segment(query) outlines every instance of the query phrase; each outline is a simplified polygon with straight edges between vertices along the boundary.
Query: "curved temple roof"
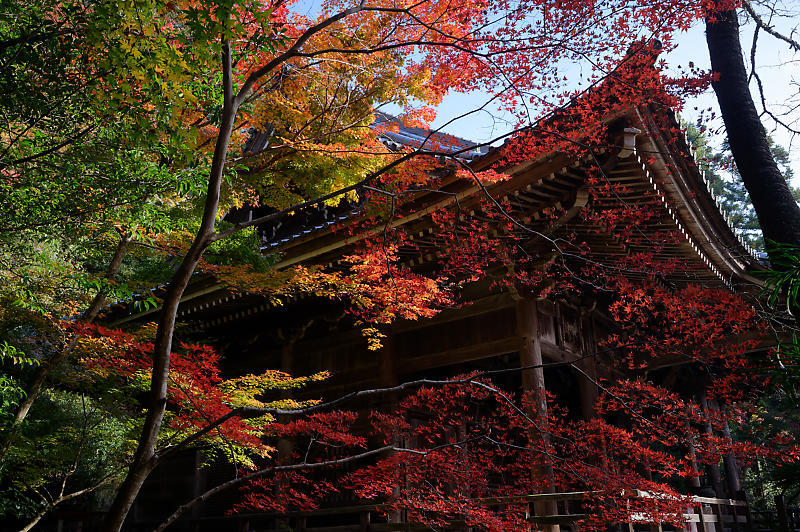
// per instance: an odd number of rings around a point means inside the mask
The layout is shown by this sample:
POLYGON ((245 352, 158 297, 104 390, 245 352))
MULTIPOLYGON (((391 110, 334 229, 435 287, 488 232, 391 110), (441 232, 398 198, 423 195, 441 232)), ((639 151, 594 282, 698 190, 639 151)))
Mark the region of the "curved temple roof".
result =
MULTIPOLYGON (((638 108, 624 117, 628 126, 626 136, 631 149, 620 148, 616 166, 608 171, 609 179, 624 186, 625 193, 618 196, 621 202, 638 203, 650 200, 652 193, 659 197, 664 211, 655 224, 663 230, 672 224, 685 240, 669 252, 675 256, 694 257, 705 265, 710 275, 700 276, 697 281, 715 277, 729 287, 739 280, 753 281, 746 271, 757 266, 758 255, 738 237, 708 186, 686 137, 672 133, 680 128, 671 110, 665 118, 674 126, 669 130, 659 125, 651 108, 638 108)), ((585 192, 586 170, 593 162, 570 160, 556 154, 503 170, 512 178, 488 189, 499 199, 510 199, 519 218, 535 225, 543 209, 550 207, 570 209, 578 202, 587 200, 575 197, 585 192)), ((324 226, 305 227, 276 241, 264 233, 265 251, 282 253, 279 268, 309 261, 323 264, 335 262, 337 252, 368 235, 336 236, 329 227, 346 218, 343 214, 324 226)), ((427 207, 391 222, 395 226, 413 224, 434 210, 455 202, 456 197, 462 205, 478 192, 477 185, 448 183, 443 187, 457 196, 438 200, 428 199, 427 207)), ((474 169, 483 169, 496 160, 492 154, 472 160, 474 169)), ((588 229, 563 220, 560 224, 579 231, 588 229)), ((425 204, 424 193, 414 197, 414 204, 425 204)), ((419 258, 408 260, 408 265, 420 264, 419 258)), ((620 245, 619 253, 633 251, 620 245)), ((627 140, 620 138, 621 145, 627 140)))
MULTIPOLYGON (((597 164, 593 159, 578 160, 556 153, 504 169, 510 178, 487 188, 497 200, 507 200, 512 207, 512 214, 523 223, 544 231, 543 212, 554 207, 564 213, 553 225, 560 231, 568 231, 589 243, 593 259, 599 261, 642 251, 641 245, 621 242, 609 231, 603 231, 575 216, 581 208, 590 208, 600 213, 613 201, 623 201, 628 204, 660 202, 657 215, 647 222, 647 231, 672 231, 680 235, 679 241, 663 247, 659 253, 665 258, 682 258, 695 266, 668 279, 675 284, 697 283, 735 288, 759 282, 747 273, 759 267, 757 255, 736 234, 708 186, 686 137, 682 135, 674 112, 641 106, 620 117, 627 127, 617 138, 617 146, 602 154, 613 162, 605 173, 608 180, 622 186, 613 200, 588 197, 588 169, 597 164)), ((263 252, 280 254, 277 269, 299 264, 317 264, 335 267, 347 249, 360 240, 381 231, 383 227, 349 234, 333 229, 358 219, 362 205, 344 200, 338 205, 306 208, 259 228, 263 252)), ((429 192, 416 193, 389 223, 393 227, 403 226, 414 238, 414 249, 400 249, 401 260, 406 267, 429 268, 445 251, 437 248, 429 238, 433 231, 429 213, 458 204, 464 216, 480 216, 477 198, 482 189, 477 184, 452 177, 443 179, 441 190, 449 192, 446 196, 429 192)), ((218 306, 229 307, 229 320, 252 311, 232 302, 246 296, 232 292, 208 278, 192 284, 184 297, 178 316, 198 318, 218 306)), ((379 126, 379 136, 391 149, 427 147, 425 130, 398 127, 395 133, 379 126)), ((485 155, 471 149, 463 159, 478 171, 498 161, 497 149, 485 155)), ((473 147, 474 143, 453 137, 438 140, 439 151, 448 148, 458 151, 473 147)), ((139 319, 153 310, 122 318, 118 323, 139 319)), ((378 115, 382 125, 395 119, 386 115, 378 115)), ((263 214, 255 211, 237 213, 251 217, 263 214)), ((549 250, 539 249, 546 256, 549 250)))

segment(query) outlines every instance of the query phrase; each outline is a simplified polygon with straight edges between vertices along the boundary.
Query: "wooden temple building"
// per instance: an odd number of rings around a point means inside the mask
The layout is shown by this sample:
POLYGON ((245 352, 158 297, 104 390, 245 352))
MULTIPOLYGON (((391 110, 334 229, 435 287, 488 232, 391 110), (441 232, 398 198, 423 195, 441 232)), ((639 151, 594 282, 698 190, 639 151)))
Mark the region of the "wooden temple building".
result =
MULTIPOLYGON (((302 376, 328 369, 332 378, 305 391, 310 397, 335 397, 352 390, 387 386, 425 376, 447 377, 468 371, 573 360, 597 351, 597 343, 615 327, 596 300, 580 298, 531 299, 511 289, 495 288, 489 280, 467 285, 463 297, 470 303, 444 311, 430 319, 394 322, 379 352, 369 351, 363 335, 342 319, 343 304, 307 295, 285 300, 277 306, 261 295, 236 292, 210 278, 191 284, 180 306, 178 320, 191 330, 215 341, 224 355, 224 369, 230 376, 274 368, 302 376)), ((511 207, 513 216, 535 229, 545 231, 543 213, 555 210, 562 214, 546 231, 575 234, 577 240, 588 242, 593 261, 602 262, 639 251, 640 244, 627 243, 576 215, 583 208, 601 214, 615 201, 630 204, 658 201, 658 213, 643 225, 645 232, 673 231, 681 237, 658 251, 665 258, 681 258, 692 267, 664 276, 665 285, 678 287, 691 283, 740 291, 755 282, 747 273, 758 264, 757 254, 736 235, 707 184, 687 140, 680 135, 676 117, 670 112, 641 106, 609 122, 610 147, 596 160, 582 160, 556 153, 503 169, 510 177, 489 187, 491 195, 511 207), (609 181, 622 186, 614 199, 597 199, 588 195, 587 169, 600 162, 609 181)), ((367 234, 334 230, 358 215, 359 205, 344 204, 300 212, 259 228, 264 253, 279 255, 275 268, 314 264, 332 267, 367 234)), ((331 507, 313 514, 284 516, 224 516, 231 499, 222 496, 184 517, 185 530, 282 530, 406 530, 411 526, 379 519, 350 500, 331 501, 331 507)), ((434 267, 440 250, 430 243, 431 212, 459 204, 465 215, 475 216, 481 189, 474 181, 444 177, 442 187, 449 195, 417 193, 413 213, 390 221, 415 236, 415 248, 400 252, 405 265, 420 272, 434 267)), ((154 472, 129 519, 130 530, 143 530, 180 492, 185 499, 230 476, 230 467, 216 466, 195 471, 197 456, 188 454, 154 472)), ((589 417, 598 391, 594 383, 569 367, 510 373, 505 388, 526 390, 546 388, 557 395, 573 411, 589 417)), ((737 500, 740 488, 735 466, 707 473, 709 505, 692 518, 701 529, 711 530, 714 522, 729 521, 722 528, 744 528, 746 503, 737 500)), ((549 515, 538 521, 552 530, 569 523, 557 515, 569 514, 569 494, 558 500, 552 494, 534 502, 549 515)), ((478 171, 494 163, 496 154, 475 149, 464 151, 463 160, 478 171)), ((395 133, 381 132, 386 145, 406 145, 425 132, 401 128, 395 133)), ((583 358, 578 364, 587 375, 604 376, 603 356, 583 358)), ((117 318, 113 325, 152 320, 152 311, 117 318)), ((652 372, 674 370, 677 361, 667 359, 651 368, 652 372)), ((535 250, 543 256, 556 251, 545 247, 535 250)), ((246 211, 236 215, 250 217, 260 214, 246 211)))

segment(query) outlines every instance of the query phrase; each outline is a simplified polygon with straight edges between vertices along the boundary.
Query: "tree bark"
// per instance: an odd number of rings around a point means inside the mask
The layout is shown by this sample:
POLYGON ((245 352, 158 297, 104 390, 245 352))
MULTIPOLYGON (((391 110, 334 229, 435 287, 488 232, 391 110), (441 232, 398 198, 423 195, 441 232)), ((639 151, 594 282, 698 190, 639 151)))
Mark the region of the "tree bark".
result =
MULTIPOLYGON (((67 345, 38 367, 35 372, 25 391, 25 398, 18 406, 14 416, 14 420, 11 427, 3 438, 0 438, 0 446, 3 456, 13 439, 17 429, 27 416, 51 370, 57 367, 67 358, 74 348, 76 341, 72 338, 67 345)), ((121 237, 105 275, 106 280, 113 280, 116 276, 127 253, 132 237, 127 233, 123 233, 121 237)), ((105 295, 101 289, 79 320, 91 323, 100 311, 105 300, 105 295)))
POLYGON ((726 128, 732 154, 743 182, 749 194, 766 240, 800 246, 800 210, 770 151, 766 133, 762 125, 750 91, 739 38, 739 27, 736 9, 726 8, 732 3, 719 0, 715 4, 718 9, 706 11, 706 36, 714 77, 712 85, 717 97, 726 128))
MULTIPOLYGON (((133 237, 129 232, 123 231, 120 236, 120 240, 107 270, 105 277, 108 280, 113 280, 121 268, 122 262, 127 253, 133 237)), ((106 299, 106 291, 100 290, 96 295, 85 312, 84 312, 80 320, 90 323, 95 319, 105 303, 106 299)))
POLYGON ((232 67, 230 45, 227 41, 223 41, 222 59, 224 100, 222 117, 209 176, 207 194, 201 224, 189 249, 169 284, 162 307, 153 350, 153 367, 148 408, 144 424, 130 469, 117 493, 104 523, 104 530, 111 532, 119 531, 143 484, 158 462, 155 451, 166 408, 172 342, 178 307, 183 294, 203 253, 214 240, 215 219, 219 207, 220 189, 223 177, 227 154, 238 105, 233 92, 232 67))

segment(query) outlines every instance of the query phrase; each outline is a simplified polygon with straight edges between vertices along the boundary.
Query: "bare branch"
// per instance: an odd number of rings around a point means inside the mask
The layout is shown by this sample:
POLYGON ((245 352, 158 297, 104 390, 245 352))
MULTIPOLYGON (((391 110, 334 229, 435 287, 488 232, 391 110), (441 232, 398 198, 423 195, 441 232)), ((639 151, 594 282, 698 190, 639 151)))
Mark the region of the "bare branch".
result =
POLYGON ((256 82, 280 65, 289 59, 297 55, 302 46, 313 36, 326 28, 347 17, 363 10, 364 6, 363 0, 359 5, 347 9, 307 29, 294 43, 290 48, 270 61, 265 65, 251 74, 247 78, 234 98, 234 110, 245 99, 252 89, 256 82))
POLYGON ((742 5, 758 27, 762 29, 767 33, 780 40, 785 42, 795 51, 800 51, 800 43, 790 37, 786 36, 774 29, 774 27, 763 20, 757 12, 753 8, 749 0, 743 0, 742 5))
POLYGON ((469 377, 450 380, 420 379, 389 387, 361 390, 344 395, 332 400, 297 409, 242 407, 235 408, 226 414, 216 419, 181 442, 157 454, 155 459, 160 460, 191 444, 232 418, 254 418, 268 415, 297 417, 331 409, 357 399, 364 399, 375 396, 396 393, 427 386, 440 386, 464 384, 475 384, 479 379, 499 375, 539 368, 548 368, 568 366, 578 361, 599 355, 602 351, 598 351, 568 361, 547 363, 479 372, 469 377))
POLYGON ((153 532, 161 532, 178 519, 184 513, 194 505, 204 501, 223 491, 240 486, 254 479, 273 473, 302 470, 306 471, 327 468, 342 466, 371 457, 393 451, 420 452, 411 450, 403 449, 392 446, 386 446, 367 451, 354 455, 345 458, 313 463, 304 463, 271 467, 259 470, 244 476, 223 483, 209 490, 180 506, 165 520, 155 528, 153 532))
POLYGON ((58 505, 91 492, 107 484, 113 480, 116 475, 124 470, 121 468, 107 475, 95 484, 68 494, 62 495, 48 503, 42 510, 34 516, 32 520, 23 527, 19 532, 28 532, 45 516, 54 508, 58 505))

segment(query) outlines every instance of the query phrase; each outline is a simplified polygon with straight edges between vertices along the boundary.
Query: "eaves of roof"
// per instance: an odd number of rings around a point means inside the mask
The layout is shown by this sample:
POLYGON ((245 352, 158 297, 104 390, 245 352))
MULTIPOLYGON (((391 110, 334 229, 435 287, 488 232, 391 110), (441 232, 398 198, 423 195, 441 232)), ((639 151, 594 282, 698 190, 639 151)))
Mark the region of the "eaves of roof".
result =
MULTIPOLYGON (((668 251, 675 256, 692 259, 708 273, 694 275, 697 282, 717 282, 732 289, 758 282, 747 272, 761 268, 756 253, 745 244, 730 225, 729 218, 721 209, 702 174, 687 138, 676 134, 680 129, 674 111, 644 106, 627 112, 623 117, 630 127, 641 130, 634 154, 623 161, 639 187, 652 188, 651 195, 660 198, 663 211, 661 226, 672 225, 686 240, 668 251)), ((580 190, 585 189, 583 166, 591 162, 587 160, 575 160, 556 152, 525 163, 502 169, 512 177, 490 187, 492 195, 517 205, 522 222, 535 224, 542 209, 551 207, 562 208, 569 213, 580 207, 580 190)), ((299 226, 295 232, 282 235, 279 240, 264 242, 263 251, 282 255, 276 267, 283 268, 298 264, 319 264, 331 266, 354 244, 376 232, 383 230, 383 226, 351 234, 335 231, 333 227, 358 221, 360 209, 356 206, 313 225, 299 226)), ((414 211, 392 221, 393 226, 403 226, 424 243, 430 224, 425 221, 432 212, 459 203, 467 215, 476 215, 470 208, 482 187, 474 183, 454 179, 442 181, 448 196, 423 195, 415 199, 414 211)), ((240 297, 220 284, 204 284, 184 296, 181 312, 184 317, 193 314, 192 308, 208 309, 240 297)), ((477 170, 500 164, 502 149, 493 149, 489 153, 473 159, 470 165, 477 170)), ((431 249, 405 261, 406 266, 415 267, 435 261, 440 250, 431 249)), ((613 239, 598 243, 598 250, 617 256, 632 251, 613 239)), ((154 310, 119 319, 115 324, 140 319, 154 310)), ((574 231, 585 230, 566 218, 562 224, 574 231)))

